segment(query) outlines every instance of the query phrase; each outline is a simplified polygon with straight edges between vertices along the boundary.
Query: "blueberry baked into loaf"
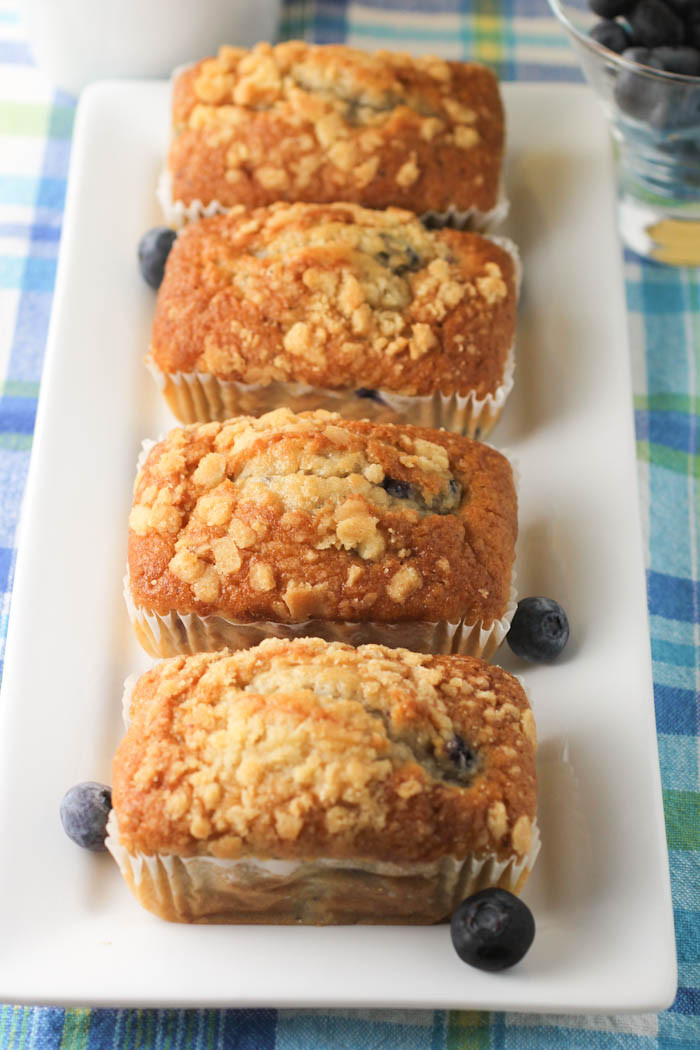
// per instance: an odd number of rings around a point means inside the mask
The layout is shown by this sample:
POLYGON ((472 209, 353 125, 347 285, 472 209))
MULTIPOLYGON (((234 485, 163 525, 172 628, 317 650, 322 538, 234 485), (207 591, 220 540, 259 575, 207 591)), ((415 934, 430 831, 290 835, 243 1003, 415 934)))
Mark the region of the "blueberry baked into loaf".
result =
POLYGON ((249 51, 229 46, 184 71, 175 79, 172 112, 172 141, 159 195, 169 222, 178 223, 240 204, 249 209, 277 201, 331 202, 343 200, 376 208, 399 206, 420 214, 457 212, 461 220, 483 225, 504 210, 499 194, 504 135, 504 115, 497 82, 490 70, 473 63, 449 62, 434 56, 417 57, 386 51, 371 54, 340 45, 313 45, 296 40, 272 46, 264 42, 249 51))
POLYGON ((468 657, 423 655, 371 645, 358 648, 314 639, 268 640, 251 650, 179 656, 156 665, 138 680, 131 695, 129 728, 114 761, 108 845, 138 901, 164 919, 194 922, 329 923, 432 923, 445 919, 463 898, 483 886, 499 885, 516 893, 525 882, 537 854, 535 750, 535 722, 519 681, 501 669, 468 657))
POLYGON ((428 231, 413 214, 399 209, 372 210, 349 204, 279 204, 248 212, 240 207, 190 225, 181 232, 171 250, 156 306, 149 363, 174 413, 185 422, 223 419, 240 413, 257 415, 284 404, 298 411, 322 407, 371 418, 405 417, 412 422, 484 435, 495 424, 512 384, 513 350, 518 289, 518 263, 513 245, 451 229, 428 231))
POLYGON ((423 650, 490 655, 503 640, 514 608, 511 580, 517 525, 517 506, 511 467, 506 458, 489 446, 455 434, 405 425, 350 421, 324 411, 296 415, 284 408, 259 418, 247 417, 175 429, 149 451, 137 477, 129 523, 127 601, 139 640, 152 655, 169 656, 176 653, 250 646, 268 635, 311 635, 358 644, 371 641, 423 650))

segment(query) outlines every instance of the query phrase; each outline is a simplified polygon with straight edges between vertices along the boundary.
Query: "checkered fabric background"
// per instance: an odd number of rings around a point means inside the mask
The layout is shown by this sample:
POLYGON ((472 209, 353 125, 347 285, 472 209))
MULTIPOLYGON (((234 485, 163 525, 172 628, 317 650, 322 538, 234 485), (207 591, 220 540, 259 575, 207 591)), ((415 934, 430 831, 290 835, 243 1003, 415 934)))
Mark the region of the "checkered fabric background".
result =
MULTIPOLYGON (((667 269, 629 256, 625 259, 629 326, 633 363, 641 512, 647 544, 648 590, 658 735, 675 912, 680 988, 671 1009, 659 1015, 566 1017, 475 1012, 279 1011, 275 1010, 181 1011, 52 1009, 0 1006, 0 1050, 71 1050, 75 1048, 236 1048, 240 1050, 371 1050, 457 1050, 463 1048, 685 1050, 700 1048, 700 826, 698 748, 700 682, 699 493, 700 444, 700 271, 667 269)), ((29 461, 61 230, 75 99, 54 89, 35 70, 16 2, 0 0, 0 590, 0 672, 9 610, 18 519, 29 461)), ((447 57, 477 59, 490 65, 505 80, 579 80, 573 55, 543 0, 314 0, 287 0, 280 36, 409 50, 419 44, 447 57)))

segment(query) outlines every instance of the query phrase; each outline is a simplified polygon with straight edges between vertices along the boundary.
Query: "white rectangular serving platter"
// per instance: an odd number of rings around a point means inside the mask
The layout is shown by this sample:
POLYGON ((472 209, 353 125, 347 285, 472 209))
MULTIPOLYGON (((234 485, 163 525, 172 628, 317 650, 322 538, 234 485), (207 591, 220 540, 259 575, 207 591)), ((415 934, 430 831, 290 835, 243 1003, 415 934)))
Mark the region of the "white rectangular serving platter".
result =
POLYGON ((461 964, 451 947, 448 926, 296 928, 170 925, 148 914, 133 900, 110 857, 83 852, 65 837, 58 818, 59 801, 69 785, 89 778, 109 783, 112 753, 122 733, 120 703, 123 678, 149 664, 130 634, 121 592, 132 481, 140 443, 173 425, 143 365, 155 299, 136 269, 136 245, 143 231, 161 221, 153 194, 166 146, 168 87, 160 82, 105 82, 86 90, 78 114, 57 286, 16 573, 0 718, 0 1002, 100 1005, 463 1008, 551 1012, 652 1011, 670 1004, 676 987, 675 948, 654 719, 620 250, 615 229, 612 169, 604 120, 587 88, 557 85, 506 85, 510 218, 507 231, 519 244, 525 266, 515 388, 492 440, 516 459, 520 475, 519 592, 553 595, 568 609, 573 637, 564 658, 552 666, 527 667, 505 653, 503 664, 521 675, 531 697, 539 728, 542 852, 525 894, 538 922, 535 944, 520 966, 497 976, 461 964))

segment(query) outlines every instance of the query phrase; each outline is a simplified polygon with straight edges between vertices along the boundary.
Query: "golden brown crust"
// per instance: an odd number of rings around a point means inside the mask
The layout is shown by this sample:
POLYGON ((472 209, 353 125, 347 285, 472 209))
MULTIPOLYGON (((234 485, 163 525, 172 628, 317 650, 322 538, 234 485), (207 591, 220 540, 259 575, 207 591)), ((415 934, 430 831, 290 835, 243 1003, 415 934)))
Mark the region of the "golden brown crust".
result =
POLYGON ((290 642, 271 639, 251 650, 178 657, 158 664, 139 679, 132 696, 130 728, 113 761, 113 800, 122 845, 132 853, 272 858, 361 858, 394 863, 431 861, 448 856, 524 857, 530 851, 536 799, 534 718, 519 681, 501 669, 470 657, 421 655, 374 645, 359 648, 307 638, 290 642))
POLYGON ((298 382, 328 389, 368 387, 406 394, 492 394, 502 384, 506 360, 514 339, 517 292, 513 258, 504 248, 477 234, 450 230, 428 231, 413 214, 396 209, 374 211, 353 205, 278 204, 249 213, 242 208, 185 227, 172 248, 159 292, 152 334, 151 356, 156 366, 164 373, 199 372, 242 383, 298 382))
POLYGON ((168 161, 174 200, 189 204, 195 200, 253 208, 279 200, 321 202, 345 200, 377 208, 395 205, 420 213, 433 209, 490 210, 497 202, 504 133, 504 118, 497 82, 490 71, 479 65, 384 51, 370 54, 343 46, 316 46, 293 40, 273 47, 263 42, 250 51, 227 47, 181 74, 175 84, 173 108, 173 140, 168 161))
POLYGON ((349 421, 324 411, 297 414, 283 408, 256 419, 249 417, 176 429, 151 450, 137 478, 129 525, 129 568, 131 596, 136 606, 165 615, 172 611, 220 616, 235 622, 272 621, 296 624, 314 618, 345 621, 460 621, 489 624, 504 615, 508 603, 517 526, 517 506, 510 463, 494 449, 455 434, 404 425, 349 421))

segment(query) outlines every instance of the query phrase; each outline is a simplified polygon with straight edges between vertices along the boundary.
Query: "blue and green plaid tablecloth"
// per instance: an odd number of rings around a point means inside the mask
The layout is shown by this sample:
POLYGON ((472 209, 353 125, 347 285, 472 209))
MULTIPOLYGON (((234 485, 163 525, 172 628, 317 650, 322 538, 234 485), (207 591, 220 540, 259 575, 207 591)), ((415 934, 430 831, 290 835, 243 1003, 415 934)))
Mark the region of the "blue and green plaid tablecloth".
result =
MULTIPOLYGON (((371 1050, 465 1050, 469 1048, 683 1050, 700 1048, 700 811, 698 739, 700 702, 700 496, 700 270, 670 270, 629 255, 625 259, 628 316, 633 367, 641 512, 647 548, 647 576, 657 723, 674 904, 679 968, 679 990, 671 1009, 658 1015, 564 1017, 470 1012, 229 1010, 223 1011, 101 1010, 0 1006, 0 1050, 55 1050, 123 1048, 236 1048, 240 1050, 371 1050)), ((15 0, 0 0, 0 593, 0 673, 9 611, 18 518, 28 468, 61 230, 75 99, 54 89, 35 69, 15 0)), ((473 58, 490 64, 503 80, 580 80, 572 52, 543 0, 287 0, 280 35, 373 48, 381 46, 409 50, 419 40, 446 57, 473 58)))

